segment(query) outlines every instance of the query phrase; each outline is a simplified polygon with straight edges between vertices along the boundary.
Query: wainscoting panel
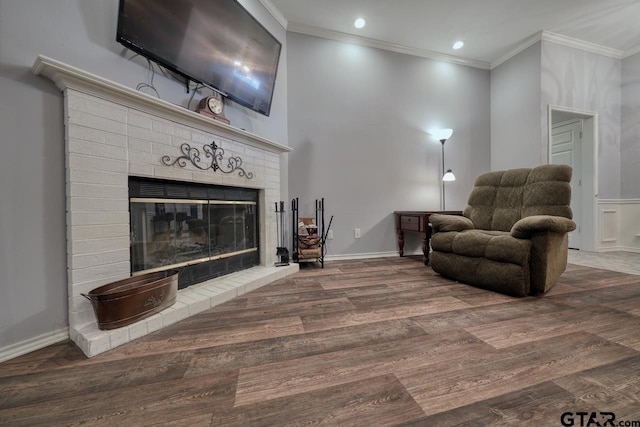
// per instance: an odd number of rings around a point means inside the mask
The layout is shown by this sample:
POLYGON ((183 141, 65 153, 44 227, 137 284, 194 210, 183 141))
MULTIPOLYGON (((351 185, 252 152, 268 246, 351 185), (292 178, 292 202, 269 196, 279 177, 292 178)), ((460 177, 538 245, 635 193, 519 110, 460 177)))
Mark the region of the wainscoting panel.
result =
POLYGON ((640 199, 626 199, 614 200, 608 199, 598 201, 599 221, 600 221, 598 247, 598 252, 621 251, 626 251, 640 253, 640 199))

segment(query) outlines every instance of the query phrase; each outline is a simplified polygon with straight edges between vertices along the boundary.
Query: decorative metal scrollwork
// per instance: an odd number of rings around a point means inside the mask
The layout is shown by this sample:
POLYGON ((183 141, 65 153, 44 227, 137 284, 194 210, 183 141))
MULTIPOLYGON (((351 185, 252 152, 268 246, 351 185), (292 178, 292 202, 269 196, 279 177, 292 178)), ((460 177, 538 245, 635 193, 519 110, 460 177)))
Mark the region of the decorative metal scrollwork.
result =
POLYGON ((213 171, 221 171, 222 173, 229 174, 238 171, 238 176, 252 179, 254 175, 252 172, 246 172, 242 167, 242 159, 238 156, 227 158, 227 166, 219 166, 224 160, 224 150, 216 145, 215 140, 211 144, 203 146, 204 157, 212 160, 204 162, 201 156, 200 149, 192 147, 188 143, 183 143, 180 148, 183 155, 171 160, 171 156, 162 156, 162 163, 168 166, 172 166, 176 164, 181 167, 187 167, 187 160, 196 167, 202 170, 213 169, 213 171))

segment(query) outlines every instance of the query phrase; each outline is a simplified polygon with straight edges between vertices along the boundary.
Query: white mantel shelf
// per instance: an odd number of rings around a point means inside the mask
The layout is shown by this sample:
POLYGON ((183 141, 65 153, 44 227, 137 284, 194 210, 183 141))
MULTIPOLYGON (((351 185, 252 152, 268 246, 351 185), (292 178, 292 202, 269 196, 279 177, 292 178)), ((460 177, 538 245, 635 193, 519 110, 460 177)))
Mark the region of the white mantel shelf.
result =
POLYGON ((61 91, 70 88, 117 103, 146 110, 160 117, 167 118, 179 117, 193 126, 206 131, 214 130, 218 134, 234 139, 241 138, 244 143, 275 153, 284 153, 292 151, 291 148, 238 128, 217 121, 182 107, 146 94, 43 55, 39 55, 31 68, 34 74, 44 76, 52 80, 61 91))

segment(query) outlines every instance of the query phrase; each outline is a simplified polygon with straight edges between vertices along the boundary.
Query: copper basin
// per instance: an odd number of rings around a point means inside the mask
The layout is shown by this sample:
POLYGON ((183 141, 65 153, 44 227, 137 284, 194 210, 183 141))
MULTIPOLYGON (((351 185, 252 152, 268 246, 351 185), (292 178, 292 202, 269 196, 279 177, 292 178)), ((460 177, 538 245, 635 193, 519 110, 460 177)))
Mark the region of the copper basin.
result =
POLYGON ((178 271, 173 270, 169 271, 150 273, 113 282, 94 289, 87 294, 80 294, 90 300, 96 316, 99 330, 108 330, 123 327, 159 312, 173 305, 176 300, 178 285, 178 271))

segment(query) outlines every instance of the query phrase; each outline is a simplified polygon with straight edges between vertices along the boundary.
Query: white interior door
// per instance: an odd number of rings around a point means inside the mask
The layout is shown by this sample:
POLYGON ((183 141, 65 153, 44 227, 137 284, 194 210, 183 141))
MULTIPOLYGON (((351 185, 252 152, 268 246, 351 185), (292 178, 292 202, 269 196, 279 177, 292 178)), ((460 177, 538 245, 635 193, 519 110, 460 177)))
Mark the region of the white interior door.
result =
POLYGON ((582 129, 583 121, 580 119, 554 125, 552 129, 551 163, 556 164, 565 164, 573 167, 573 173, 571 183, 571 207, 573 211, 573 219, 577 226, 576 230, 569 234, 569 248, 582 249, 582 232, 581 228, 582 218, 582 202, 581 198, 582 192, 582 129))

